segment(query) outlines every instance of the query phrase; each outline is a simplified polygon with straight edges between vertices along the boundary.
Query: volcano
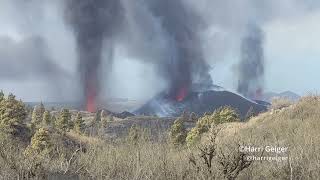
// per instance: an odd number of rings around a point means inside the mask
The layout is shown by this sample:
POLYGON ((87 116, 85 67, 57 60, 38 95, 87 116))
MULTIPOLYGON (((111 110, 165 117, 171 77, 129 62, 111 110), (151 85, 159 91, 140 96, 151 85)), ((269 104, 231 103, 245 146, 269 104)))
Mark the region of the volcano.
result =
POLYGON ((176 117, 180 116, 184 112, 193 112, 200 116, 207 112, 212 112, 220 107, 229 106, 237 110, 241 118, 245 118, 247 112, 251 109, 257 114, 266 111, 268 107, 267 104, 261 103, 257 101, 252 101, 232 92, 223 90, 209 90, 202 92, 191 92, 183 98, 179 98, 175 99, 169 98, 166 93, 161 93, 156 96, 134 112, 134 114, 139 115, 143 115, 163 117, 176 117))

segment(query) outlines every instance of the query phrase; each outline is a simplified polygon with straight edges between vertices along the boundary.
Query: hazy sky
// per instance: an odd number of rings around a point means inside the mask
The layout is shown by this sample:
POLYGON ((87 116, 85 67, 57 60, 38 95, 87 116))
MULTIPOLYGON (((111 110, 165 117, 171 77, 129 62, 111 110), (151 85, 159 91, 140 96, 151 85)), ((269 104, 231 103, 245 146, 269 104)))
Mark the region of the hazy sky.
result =
MULTIPOLYGON (((290 90, 299 94, 303 95, 320 91, 320 52, 320 23, 320 12, 311 12, 297 18, 276 21, 269 23, 264 26, 265 36, 266 75, 266 89, 269 91, 281 92, 282 91, 290 90)), ((223 61, 220 62, 212 73, 214 80, 223 86, 234 89, 233 74, 231 70, 235 60, 233 55, 228 55, 228 67, 222 67, 227 63, 223 61)))
MULTIPOLYGON (((30 4, 22 3, 18 5, 7 0, 0 0, 0 88, 7 92, 12 92, 25 101, 39 101, 74 100, 70 97, 75 94, 77 84, 75 83, 76 57, 74 39, 61 18, 58 6, 51 5, 49 1, 44 7, 40 4, 30 4), (47 74, 27 65, 30 61, 43 67, 54 66, 47 70, 53 74, 58 73, 61 77, 58 83, 49 78, 41 78, 47 74), (33 41, 40 36, 40 45, 46 60, 42 63, 43 55, 31 56, 28 52, 38 48, 38 44, 33 41), (20 75, 16 72, 25 72, 20 75)), ((278 92, 290 90, 301 95, 320 91, 320 10, 313 10, 309 12, 295 13, 284 18, 275 18, 262 24, 265 35, 265 57, 266 61, 265 90, 278 92)), ((121 97, 127 97, 137 99, 148 99, 158 92, 164 84, 156 77, 153 67, 149 64, 143 64, 142 61, 137 61, 123 53, 120 47, 115 53, 114 67, 112 73, 112 88, 106 86, 105 90, 110 96, 121 97)), ((205 50, 206 57, 213 57, 219 61, 208 61, 213 68, 211 72, 214 83, 232 90, 236 89, 236 78, 234 74, 234 68, 239 59, 239 55, 236 35, 225 32, 216 31, 216 27, 205 31, 213 36, 202 43, 206 44, 210 40, 219 42, 214 45, 206 46, 205 50), (215 52, 212 56, 211 51, 215 52)))

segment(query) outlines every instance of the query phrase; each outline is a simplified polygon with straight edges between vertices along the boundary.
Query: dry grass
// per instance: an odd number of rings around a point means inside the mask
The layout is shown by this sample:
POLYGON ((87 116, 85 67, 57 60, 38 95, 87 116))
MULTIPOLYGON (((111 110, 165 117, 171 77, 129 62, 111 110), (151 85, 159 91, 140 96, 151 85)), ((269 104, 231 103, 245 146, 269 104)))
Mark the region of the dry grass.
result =
MULTIPOLYGON (((320 173, 320 96, 307 96, 295 104, 275 110, 271 110, 256 117, 251 118, 248 122, 242 122, 226 123, 221 125, 221 130, 212 146, 203 139, 208 136, 204 135, 200 145, 196 147, 175 147, 169 143, 163 142, 150 141, 146 138, 141 139, 136 143, 129 142, 125 139, 119 139, 108 143, 98 138, 78 135, 72 132, 67 133, 65 138, 76 144, 72 148, 68 147, 62 148, 60 142, 54 158, 43 158, 36 172, 29 167, 35 167, 34 160, 23 156, 20 148, 5 143, 0 149, 0 179, 43 179, 47 178, 52 179, 138 179, 202 179, 231 179, 235 177, 239 179, 319 179, 320 173), (247 155, 267 156, 268 153, 256 153, 240 154, 237 148, 238 144, 242 145, 261 146, 272 145, 288 147, 290 151, 280 156, 288 156, 289 160, 279 162, 255 161, 249 166, 243 163, 242 158, 247 155), (210 165, 203 160, 203 150, 212 150, 204 147, 215 148, 214 155, 210 156, 210 165), (80 142, 86 144, 85 149, 77 146, 80 142), (237 161, 239 165, 233 170, 237 161), (235 174, 238 176, 229 176, 235 174)), ((59 136, 55 137, 55 142, 59 142, 59 136)), ((270 157, 274 155, 269 152, 270 157)))

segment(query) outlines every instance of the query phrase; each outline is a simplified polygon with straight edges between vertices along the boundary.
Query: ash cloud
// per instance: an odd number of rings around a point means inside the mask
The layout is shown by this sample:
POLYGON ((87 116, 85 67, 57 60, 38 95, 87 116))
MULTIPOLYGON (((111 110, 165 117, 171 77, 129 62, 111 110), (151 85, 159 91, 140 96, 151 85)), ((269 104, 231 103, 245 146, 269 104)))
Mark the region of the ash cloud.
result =
POLYGON ((35 79, 43 80, 54 79, 61 80, 65 78, 69 78, 72 76, 57 64, 49 57, 48 48, 46 42, 42 38, 37 36, 33 36, 22 40, 17 42, 9 37, 0 37, 0 79, 5 80, 22 81, 20 80, 35 79))
POLYGON ((24 94, 26 96, 31 95, 30 91, 35 92, 42 91, 39 89, 35 89, 36 85, 42 84, 42 88, 46 93, 46 95, 41 95, 37 94, 37 98, 53 98, 51 97, 67 99, 70 94, 66 87, 73 83, 70 80, 74 78, 71 73, 67 71, 62 67, 55 60, 50 57, 48 46, 45 40, 38 36, 32 36, 18 41, 6 36, 0 36, 0 81, 1 85, 0 89, 13 89, 1 84, 17 84, 21 88, 25 84, 27 86, 23 91, 13 88, 14 92, 27 92, 28 95, 24 94))
POLYGON ((238 65, 238 84, 237 91, 243 95, 250 98, 259 100, 261 98, 261 94, 264 87, 264 78, 265 68, 263 42, 264 44, 264 36, 263 32, 259 26, 255 24, 251 24, 247 26, 247 31, 243 38, 242 38, 240 50, 241 50, 240 61, 238 65))
MULTIPOLYGON (((100 69, 110 69, 113 58, 117 61, 119 77, 123 71, 136 71, 131 67, 121 67, 122 59, 140 62, 131 62, 155 69, 158 78, 151 79, 149 85, 143 76, 141 81, 131 81, 118 89, 128 89, 134 86, 140 88, 137 92, 144 96, 146 95, 140 91, 160 91, 159 83, 163 78, 167 85, 169 93, 175 94, 177 87, 186 85, 189 89, 195 88, 206 89, 212 82, 211 77, 208 73, 210 69, 209 64, 216 68, 226 69, 223 75, 230 73, 228 81, 237 84, 239 72, 239 65, 236 72, 226 68, 227 64, 240 64, 236 62, 225 62, 235 58, 240 61, 239 48, 246 32, 248 22, 257 22, 259 28, 264 29, 265 25, 275 21, 286 21, 319 10, 319 3, 312 0, 301 1, 297 0, 263 0, 259 1, 249 0, 241 0, 237 1, 231 0, 177 0, 173 1, 165 0, 122 0, 117 1, 87 0, 59 0, 55 1, 45 0, 32 0, 28 1, 14 0, 1 0, 0 7, 1 34, 17 35, 18 39, 27 39, 36 36, 49 40, 47 45, 55 57, 47 55, 43 58, 32 58, 28 61, 37 65, 21 68, 20 64, 24 64, 23 60, 9 62, 1 59, 1 65, 11 67, 12 72, 4 70, 1 75, 1 79, 21 79, 26 78, 35 79, 46 76, 55 76, 59 79, 60 74, 73 73, 75 67, 73 49, 77 48, 78 56, 78 72, 77 77, 81 74, 82 87, 76 86, 72 89, 62 88, 62 91, 76 92, 81 90, 84 95, 85 89, 86 74, 95 74, 90 78, 97 79, 97 95, 99 91, 100 82, 105 83, 107 76, 100 75, 100 69), (100 57, 101 52, 111 51, 115 48, 124 48, 126 52, 118 51, 115 57, 105 58, 100 57), (42 64, 49 64, 51 69, 47 69, 48 73, 40 71, 40 67, 47 66, 42 64), (26 75, 18 74, 22 70, 26 70, 26 75), (61 21, 67 22, 68 28, 63 25, 61 21), (73 44, 73 35, 76 39, 76 45, 73 44), (84 59, 95 59, 92 63, 84 59), (33 59, 48 59, 39 61, 33 59), (95 8, 100 10, 91 12, 95 8), (220 67, 216 67, 219 60, 220 67), (102 37, 100 41, 96 36, 102 37), (55 16, 56 21, 50 16, 55 16), (64 53, 58 53, 65 49, 64 53), (96 26, 100 28, 89 28, 96 26), (63 70, 68 69, 69 73, 63 70)), ((13 54, 20 54, 21 46, 19 42, 11 47, 13 54)), ((117 92, 116 96, 127 96, 122 92, 117 92)), ((41 52, 36 51, 35 56, 43 56, 41 52)), ((263 88, 263 82, 257 84, 263 88)), ((217 71, 212 71, 214 78, 217 71)), ((35 49, 25 49, 30 52, 35 49)), ((102 93, 109 94, 110 90, 102 93)))
POLYGON ((167 84, 167 94, 172 97, 176 97, 179 92, 182 88, 189 92, 193 88, 208 88, 213 84, 209 72, 209 66, 205 60, 202 47, 201 40, 199 34, 201 30, 205 27, 203 20, 194 10, 181 0, 170 1, 170 0, 153 0, 149 1, 137 1, 141 4, 138 8, 136 4, 132 4, 134 11, 129 18, 139 25, 142 25, 142 28, 136 26, 135 32, 142 38, 138 40, 138 43, 133 45, 134 51, 147 52, 145 53, 140 53, 140 57, 146 61, 154 64, 156 71, 160 77, 164 79, 167 84), (142 41, 152 42, 149 44, 139 43, 142 41), (146 16, 150 18, 145 18, 146 16))
MULTIPOLYGON (((102 52, 104 45, 112 43, 112 37, 116 34, 121 22, 122 8, 120 0, 67 0, 65 8, 65 20, 72 28, 76 41, 78 57, 78 71, 82 86, 82 92, 84 99, 82 101, 82 106, 84 107, 90 103, 95 104, 100 91, 101 86, 100 84, 102 80, 99 75, 100 67, 102 64, 102 52), (91 100, 92 102, 87 102, 91 100)), ((111 63, 106 64, 110 66, 111 63)), ((111 62, 111 59, 107 60, 111 62)))

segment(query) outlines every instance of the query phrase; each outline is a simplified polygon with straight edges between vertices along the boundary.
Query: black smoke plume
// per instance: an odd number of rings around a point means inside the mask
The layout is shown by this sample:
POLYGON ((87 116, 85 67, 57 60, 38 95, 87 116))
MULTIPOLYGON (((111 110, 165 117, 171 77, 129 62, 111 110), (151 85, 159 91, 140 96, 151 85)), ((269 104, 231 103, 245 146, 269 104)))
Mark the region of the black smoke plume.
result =
POLYGON ((149 9, 152 15, 158 19, 163 32, 163 35, 166 39, 170 54, 166 60, 157 62, 160 74, 168 83, 168 96, 179 100, 183 100, 183 97, 187 95, 192 88, 205 87, 212 85, 212 81, 208 71, 209 71, 209 67, 205 61, 203 55, 200 40, 197 33, 204 27, 202 19, 189 7, 180 0, 153 0, 145 2, 149 5, 149 9))
POLYGON ((65 13, 67 22, 72 26, 76 40, 79 63, 78 68, 81 81, 84 100, 82 102, 82 106, 87 108, 90 111, 94 111, 96 107, 97 95, 98 97, 101 84, 101 79, 99 79, 99 69, 102 63, 102 50, 104 47, 105 41, 111 40, 112 36, 116 33, 116 28, 120 25, 121 19, 121 12, 122 10, 120 0, 67 0, 65 13))
POLYGON ((247 26, 247 31, 245 35, 242 40, 240 49, 241 51, 241 57, 240 62, 238 66, 238 89, 237 87, 238 92, 245 96, 249 98, 258 100, 260 99, 263 88, 264 73, 265 69, 264 64, 264 50, 263 48, 264 36, 263 32, 259 26, 255 24, 251 24, 247 26))

